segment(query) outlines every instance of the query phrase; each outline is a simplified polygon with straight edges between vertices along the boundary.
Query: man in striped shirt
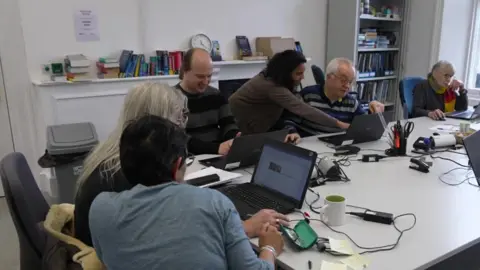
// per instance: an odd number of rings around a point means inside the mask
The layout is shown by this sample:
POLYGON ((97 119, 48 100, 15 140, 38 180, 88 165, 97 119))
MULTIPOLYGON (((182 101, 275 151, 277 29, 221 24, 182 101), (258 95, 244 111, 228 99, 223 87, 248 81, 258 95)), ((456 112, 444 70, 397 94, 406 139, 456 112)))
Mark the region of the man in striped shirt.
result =
MULTIPOLYGON (((305 87, 300 93, 301 98, 310 105, 326 113, 340 121, 350 124, 355 116, 370 113, 384 112, 384 105, 376 100, 369 103, 369 111, 363 108, 355 96, 349 93, 351 87, 355 80, 356 72, 352 62, 345 58, 336 58, 329 63, 326 70, 325 85, 316 85, 305 87)), ((316 134, 320 132, 328 132, 329 130, 323 127, 294 115, 286 115, 285 125, 292 129, 296 130, 303 136, 308 136, 316 134)))
POLYGON ((180 73, 181 82, 175 86, 184 93, 188 100, 189 117, 187 122, 186 131, 190 137, 188 144, 188 151, 195 155, 204 154, 219 154, 223 155, 227 154, 231 146, 233 139, 240 134, 227 101, 218 89, 209 86, 213 71, 212 61, 208 52, 202 49, 191 49, 185 53, 180 73))

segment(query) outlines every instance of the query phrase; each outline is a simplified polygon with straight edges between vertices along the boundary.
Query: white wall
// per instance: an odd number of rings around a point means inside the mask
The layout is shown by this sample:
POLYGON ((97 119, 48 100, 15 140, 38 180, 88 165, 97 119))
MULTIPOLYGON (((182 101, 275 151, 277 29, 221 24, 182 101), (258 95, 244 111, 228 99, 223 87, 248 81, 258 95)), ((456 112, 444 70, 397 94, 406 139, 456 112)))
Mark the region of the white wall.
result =
POLYGON ((444 7, 441 28, 441 35, 438 59, 450 61, 456 67, 456 77, 464 81, 466 80, 467 72, 466 67, 467 63, 471 29, 474 9, 474 0, 444 0, 444 7))
POLYGON ((408 21, 408 33, 407 50, 405 64, 405 76, 425 76, 431 68, 432 64, 440 60, 446 60, 452 62, 456 68, 456 77, 465 81, 467 73, 466 68, 467 62, 473 12, 474 0, 411 0, 410 17, 408 21))
MULTIPOLYGON (((34 172, 38 171, 36 164, 35 142, 36 134, 33 113, 33 109, 34 104, 31 96, 33 89, 27 70, 27 64, 24 39, 21 24, 21 19, 19 5, 17 0, 2 0, 0 3, 0 55, 2 62, 5 85, 13 136, 15 151, 21 152, 26 156, 28 161, 34 172)), ((41 34, 39 33, 39 39, 41 39, 41 34)))
MULTIPOLYGON (((100 1, 86 0, 81 1, 67 0, 0 0, 0 55, 5 70, 3 70, 9 106, 15 150, 24 153, 36 175, 39 170, 36 162, 46 144, 38 134, 46 131, 37 129, 34 114, 39 106, 31 81, 42 79, 42 65, 51 60, 61 58, 66 54, 83 53, 93 59, 126 49, 142 52, 159 48, 172 49, 186 49, 189 36, 203 31, 213 39, 219 40, 224 58, 233 58, 235 51, 235 35, 247 35, 253 43, 255 36, 291 36, 301 41, 306 55, 312 59, 311 64, 325 65, 325 45, 327 0, 265 0, 259 1, 249 0, 243 1, 240 6, 237 2, 217 0, 191 1, 182 0, 175 2, 163 0, 104 0, 100 1), (97 13, 99 21, 100 42, 79 43, 75 41, 73 13, 78 9, 92 9, 97 13), (252 18, 248 19, 244 14, 249 14, 252 18)), ((308 71, 305 85, 313 84, 313 78, 308 71)))
MULTIPOLYGON (((189 40, 192 35, 201 32, 208 34, 213 40, 219 40, 223 57, 231 60, 236 53, 235 35, 246 35, 253 44, 256 36, 278 36, 293 37, 301 41, 306 55, 312 58, 311 63, 324 66, 326 19, 326 0, 302 0, 298 1, 284 0, 245 0, 240 4, 231 1, 213 0, 195 1, 181 0, 177 1, 157 0, 104 0, 100 1, 86 0, 81 1, 65 0, 19 0, 29 73, 33 79, 37 80, 46 78, 42 71, 42 65, 53 59, 62 58, 65 54, 83 53, 92 59, 125 49, 129 49, 148 54, 157 49, 187 49, 189 40), (81 43, 75 41, 73 14, 76 9, 92 9, 98 14, 101 41, 81 43)), ((313 76, 307 75, 307 84, 313 83, 313 76)))
POLYGON ((72 0, 19 0, 24 39, 29 73, 33 79, 39 79, 42 72, 42 65, 53 59, 62 59, 65 54, 82 53, 93 59, 103 56, 107 56, 111 53, 116 53, 125 48, 138 51, 142 49, 141 44, 139 18, 139 0, 103 0, 99 1, 89 0, 76 1, 72 0), (92 9, 98 14, 100 41, 96 42, 76 42, 74 30, 74 12, 80 9, 92 9))

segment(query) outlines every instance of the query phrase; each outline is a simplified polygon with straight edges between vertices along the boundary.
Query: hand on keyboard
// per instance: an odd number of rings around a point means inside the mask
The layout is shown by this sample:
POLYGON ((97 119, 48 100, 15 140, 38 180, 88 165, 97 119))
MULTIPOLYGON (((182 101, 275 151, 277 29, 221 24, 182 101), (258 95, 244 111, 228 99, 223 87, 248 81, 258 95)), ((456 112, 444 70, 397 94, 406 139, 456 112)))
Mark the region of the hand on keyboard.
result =
POLYGON ((289 221, 288 217, 273 210, 269 209, 263 209, 258 212, 250 218, 244 222, 244 228, 247 235, 251 238, 259 236, 260 233, 264 224, 267 223, 278 228, 280 224, 281 225, 287 226, 289 225, 289 221))

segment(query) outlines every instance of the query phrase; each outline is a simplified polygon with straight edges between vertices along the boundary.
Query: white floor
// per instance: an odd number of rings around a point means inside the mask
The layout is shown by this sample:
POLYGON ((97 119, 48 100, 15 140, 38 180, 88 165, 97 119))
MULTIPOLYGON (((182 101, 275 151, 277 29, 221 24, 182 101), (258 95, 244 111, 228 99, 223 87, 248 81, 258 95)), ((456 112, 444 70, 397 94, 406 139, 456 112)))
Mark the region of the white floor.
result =
POLYGON ((19 257, 19 246, 18 241, 17 234, 8 209, 5 198, 0 198, 0 258, 0 269, 5 270, 20 270, 19 257))

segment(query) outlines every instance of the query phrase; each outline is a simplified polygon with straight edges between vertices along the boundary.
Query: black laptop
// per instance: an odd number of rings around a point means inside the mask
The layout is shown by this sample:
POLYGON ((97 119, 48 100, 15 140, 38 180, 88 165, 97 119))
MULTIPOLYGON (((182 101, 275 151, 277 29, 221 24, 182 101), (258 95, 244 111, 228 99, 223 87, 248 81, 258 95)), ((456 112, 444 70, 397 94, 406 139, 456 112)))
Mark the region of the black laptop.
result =
POLYGON ((478 185, 480 185, 480 153, 479 149, 480 143, 480 131, 478 131, 473 134, 463 139, 464 146, 468 156, 469 157, 470 165, 477 180, 478 185))
POLYGON ((469 120, 473 120, 479 117, 480 117, 480 106, 475 107, 477 108, 470 108, 464 111, 456 111, 448 113, 445 114, 446 117, 456 119, 469 120))
POLYGON ((219 190, 231 199, 240 215, 243 220, 247 219, 252 215, 262 209, 273 209, 280 213, 285 214, 291 213, 296 209, 301 209, 308 186, 311 174, 317 158, 317 153, 300 147, 275 141, 268 141, 264 145, 261 155, 252 177, 251 182, 233 186, 227 186, 219 190))
POLYGON ((368 142, 379 140, 382 136, 388 123, 393 119, 393 112, 384 112, 384 113, 361 115, 354 118, 350 126, 347 131, 340 134, 332 134, 322 135, 318 137, 318 139, 327 143, 337 146, 354 144, 368 142))
POLYGON ((258 134, 241 136, 234 139, 231 148, 227 155, 223 156, 199 160, 199 163, 205 166, 212 166, 224 170, 233 170, 238 168, 251 166, 256 164, 260 156, 263 145, 268 140, 274 140, 283 142, 288 134, 288 130, 282 130, 278 131, 258 134))

